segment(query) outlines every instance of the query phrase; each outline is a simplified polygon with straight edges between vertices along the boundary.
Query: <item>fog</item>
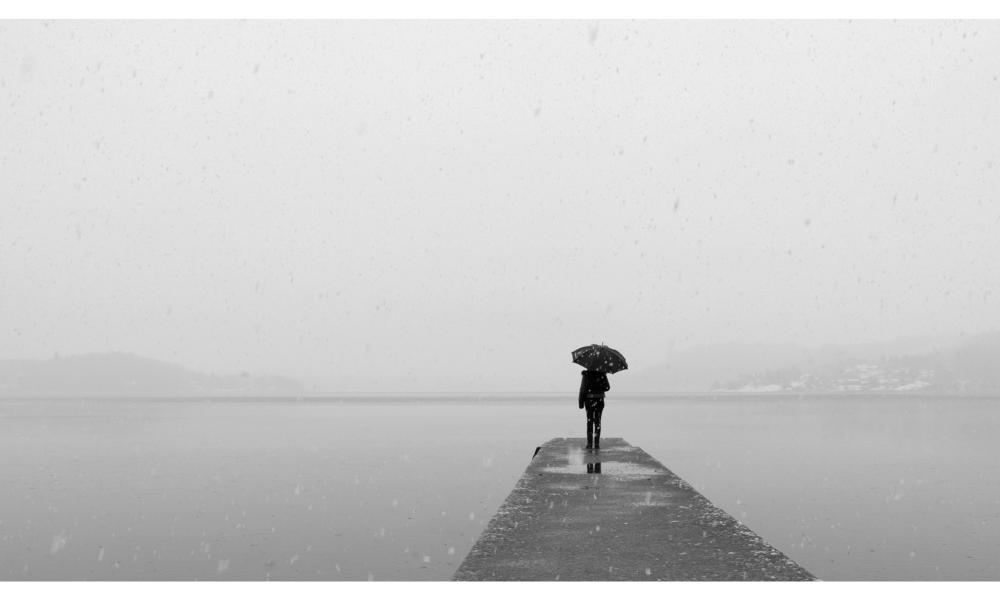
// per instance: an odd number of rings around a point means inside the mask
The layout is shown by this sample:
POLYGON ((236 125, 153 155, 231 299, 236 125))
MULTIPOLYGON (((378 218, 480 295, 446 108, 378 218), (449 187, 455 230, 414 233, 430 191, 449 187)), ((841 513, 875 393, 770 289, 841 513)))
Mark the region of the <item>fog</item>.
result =
POLYGON ((633 371, 660 362, 669 349, 736 341, 812 344, 866 342, 943 332, 979 332, 1000 328, 997 304, 999 112, 1000 26, 997 22, 620 21, 522 22, 84 22, 0 21, 0 360, 123 350, 209 372, 281 373, 333 391, 361 380, 396 391, 419 385, 439 389, 549 390, 575 386, 579 375, 569 351, 599 341, 623 351, 633 371))

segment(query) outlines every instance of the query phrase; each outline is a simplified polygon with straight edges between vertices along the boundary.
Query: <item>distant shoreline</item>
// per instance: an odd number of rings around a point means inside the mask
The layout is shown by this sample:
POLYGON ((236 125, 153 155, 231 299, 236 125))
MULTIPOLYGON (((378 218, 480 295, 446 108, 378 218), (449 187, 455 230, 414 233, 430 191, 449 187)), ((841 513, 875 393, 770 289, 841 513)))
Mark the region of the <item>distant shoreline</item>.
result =
MULTIPOLYGON (((229 403, 352 403, 407 402, 430 401, 473 404, 499 401, 516 402, 563 402, 576 399, 576 392, 567 392, 393 392, 353 392, 288 395, 224 395, 202 396, 159 395, 139 396, 89 395, 66 396, 36 395, 0 396, 0 402, 19 401, 64 401, 150 402, 229 403)), ((704 400, 766 399, 885 398, 1000 399, 1000 390, 968 392, 864 391, 807 392, 778 391, 770 392, 647 392, 609 393, 608 402, 617 402, 691 399, 704 400)))

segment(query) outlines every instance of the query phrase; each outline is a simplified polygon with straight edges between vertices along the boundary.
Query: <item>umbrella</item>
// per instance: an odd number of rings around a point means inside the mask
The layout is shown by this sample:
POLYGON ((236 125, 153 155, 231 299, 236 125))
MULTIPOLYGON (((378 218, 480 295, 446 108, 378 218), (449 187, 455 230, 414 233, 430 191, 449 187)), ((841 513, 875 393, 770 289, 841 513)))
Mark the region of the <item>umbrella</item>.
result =
POLYGON ((604 345, 593 344, 578 349, 572 352, 573 362, 582 366, 587 369, 607 373, 615 373, 628 368, 626 360, 621 353, 611 348, 604 345))

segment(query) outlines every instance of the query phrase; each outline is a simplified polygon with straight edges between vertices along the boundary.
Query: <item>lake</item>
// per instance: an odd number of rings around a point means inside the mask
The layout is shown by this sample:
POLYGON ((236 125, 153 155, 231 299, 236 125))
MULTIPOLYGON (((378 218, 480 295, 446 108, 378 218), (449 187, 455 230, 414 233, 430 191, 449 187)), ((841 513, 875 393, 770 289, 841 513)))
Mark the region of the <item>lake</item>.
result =
MULTIPOLYGON (((448 580, 522 473, 537 446, 554 437, 583 437, 585 418, 574 397, 338 399, 296 401, 0 400, 0 580, 448 580)), ((809 571, 823 580, 997 580, 1000 551, 1000 402, 991 398, 908 396, 623 397, 610 394, 602 432, 642 448, 809 571)))

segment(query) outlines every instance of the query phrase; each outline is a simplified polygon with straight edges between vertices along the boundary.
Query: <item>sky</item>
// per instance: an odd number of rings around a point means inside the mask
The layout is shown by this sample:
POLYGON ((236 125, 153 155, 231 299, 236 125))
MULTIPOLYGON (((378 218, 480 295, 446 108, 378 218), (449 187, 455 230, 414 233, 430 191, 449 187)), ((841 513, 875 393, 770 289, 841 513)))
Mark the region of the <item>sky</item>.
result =
POLYGON ((633 371, 660 362, 670 350, 724 342, 855 343, 945 332, 980 332, 999 329, 1000 21, 1 21, 0 46, 0 360, 122 350, 212 373, 289 374, 318 389, 551 391, 576 386, 580 369, 569 362, 572 349, 596 342, 621 350, 633 371))

